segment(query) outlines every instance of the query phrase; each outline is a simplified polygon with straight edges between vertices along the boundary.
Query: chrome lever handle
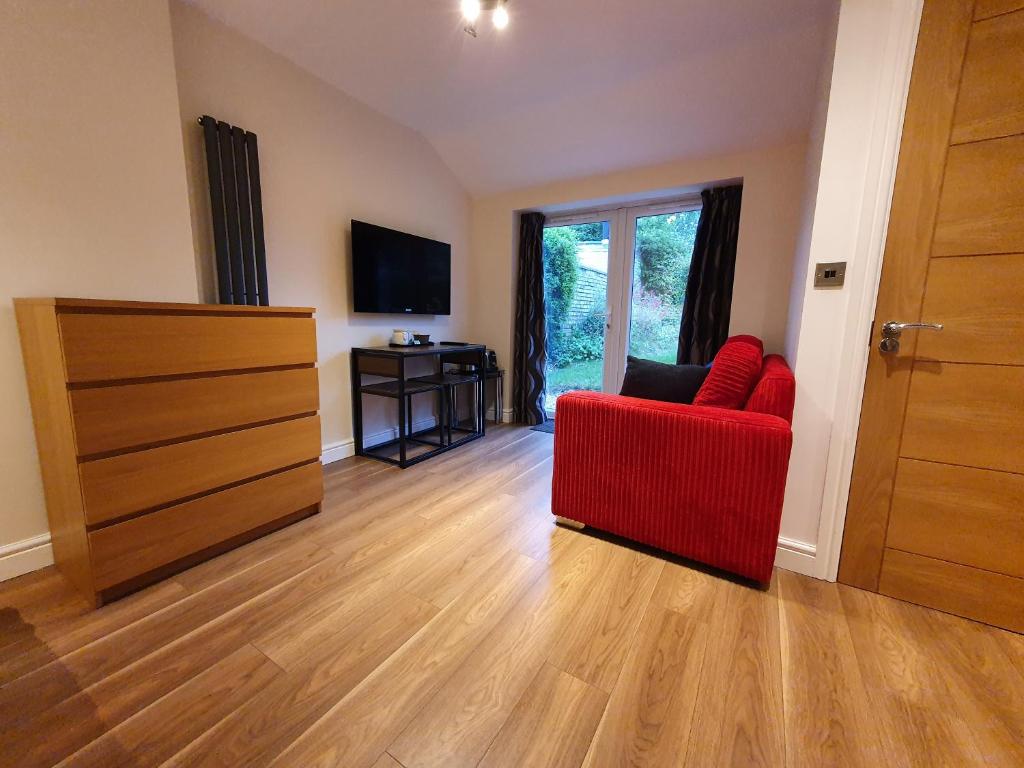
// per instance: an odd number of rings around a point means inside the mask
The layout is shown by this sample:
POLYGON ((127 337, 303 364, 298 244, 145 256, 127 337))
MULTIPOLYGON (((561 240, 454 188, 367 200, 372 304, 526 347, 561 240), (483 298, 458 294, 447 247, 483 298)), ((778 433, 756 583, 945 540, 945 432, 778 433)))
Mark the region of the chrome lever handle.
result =
POLYGON ((894 353, 899 351, 900 345, 900 338, 903 331, 915 329, 941 331, 944 327, 942 323, 908 322, 889 321, 883 324, 881 331, 882 340, 879 345, 880 351, 884 353, 894 353))
POLYGON ((943 330, 944 325, 940 323, 908 322, 901 322, 889 321, 884 324, 882 330, 883 336, 899 336, 902 331, 912 329, 920 329, 943 330))

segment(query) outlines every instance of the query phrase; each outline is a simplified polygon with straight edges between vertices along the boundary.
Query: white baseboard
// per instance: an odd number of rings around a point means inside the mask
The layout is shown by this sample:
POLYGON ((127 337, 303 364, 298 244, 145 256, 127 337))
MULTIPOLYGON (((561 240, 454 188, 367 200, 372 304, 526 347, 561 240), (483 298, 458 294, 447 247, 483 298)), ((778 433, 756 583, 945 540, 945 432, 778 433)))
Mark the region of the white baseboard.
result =
POLYGON ((321 463, 325 465, 350 457, 354 455, 354 441, 351 439, 322 446, 321 463))
POLYGON ((778 567, 808 576, 815 576, 816 547, 812 544, 779 536, 775 565, 778 567))
POLYGON ((54 563, 50 534, 46 533, 27 539, 0 546, 0 581, 4 581, 50 565, 54 563))

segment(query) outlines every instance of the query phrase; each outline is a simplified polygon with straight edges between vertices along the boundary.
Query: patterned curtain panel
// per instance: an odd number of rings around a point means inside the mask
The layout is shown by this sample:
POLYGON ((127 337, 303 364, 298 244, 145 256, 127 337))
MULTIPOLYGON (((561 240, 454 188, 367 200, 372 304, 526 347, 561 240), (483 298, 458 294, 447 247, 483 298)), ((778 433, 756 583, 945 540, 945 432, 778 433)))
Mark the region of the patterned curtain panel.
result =
POLYGON ((742 185, 706 190, 702 192, 702 210, 699 220, 684 302, 677 353, 677 364, 705 364, 711 361, 728 337, 730 318, 742 193, 742 185))
POLYGON ((546 358, 545 315, 543 272, 543 230, 545 219, 542 213, 523 213, 521 217, 513 363, 513 418, 515 422, 533 425, 544 423, 546 419, 543 404, 545 382, 544 373, 546 358))

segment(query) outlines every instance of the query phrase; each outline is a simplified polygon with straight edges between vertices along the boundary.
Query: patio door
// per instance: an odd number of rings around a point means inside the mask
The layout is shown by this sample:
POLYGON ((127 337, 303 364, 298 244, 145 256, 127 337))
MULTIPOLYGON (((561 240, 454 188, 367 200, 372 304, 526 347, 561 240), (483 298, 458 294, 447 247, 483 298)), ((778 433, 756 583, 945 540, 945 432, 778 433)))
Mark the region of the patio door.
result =
POLYGON ((621 387, 627 354, 667 362, 675 362, 679 323, 700 208, 700 200, 692 198, 665 203, 634 206, 549 217, 544 232, 545 293, 548 349, 545 409, 553 414, 557 395, 574 390, 618 392, 621 387))

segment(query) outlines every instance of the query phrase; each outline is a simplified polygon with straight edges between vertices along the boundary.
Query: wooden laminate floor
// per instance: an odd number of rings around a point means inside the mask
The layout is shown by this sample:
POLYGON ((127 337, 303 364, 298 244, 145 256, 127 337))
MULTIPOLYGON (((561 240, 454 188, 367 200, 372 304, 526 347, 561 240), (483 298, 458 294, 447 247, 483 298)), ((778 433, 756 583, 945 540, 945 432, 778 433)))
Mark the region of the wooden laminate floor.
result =
POLYGON ((866 592, 778 571, 766 592, 599 536, 553 527, 549 511, 552 436, 506 426, 468 447, 405 471, 354 458, 327 467, 325 512, 92 613, 49 569, 0 585, 0 761, 4 766, 328 766, 392 768, 487 766, 1024 766, 1024 638, 866 592))

